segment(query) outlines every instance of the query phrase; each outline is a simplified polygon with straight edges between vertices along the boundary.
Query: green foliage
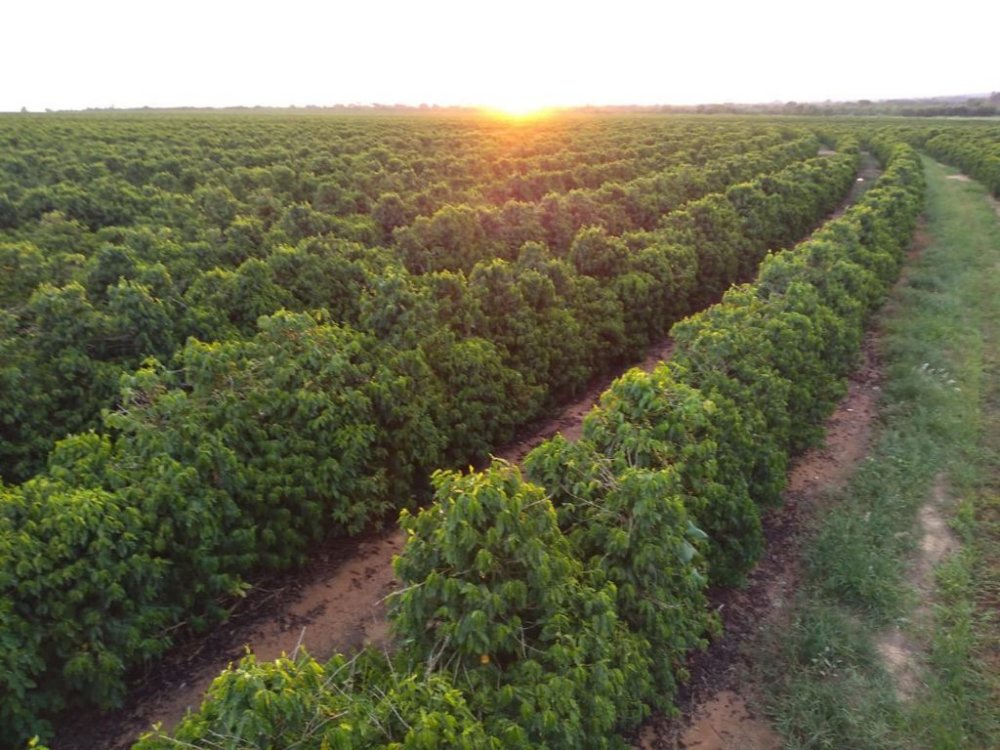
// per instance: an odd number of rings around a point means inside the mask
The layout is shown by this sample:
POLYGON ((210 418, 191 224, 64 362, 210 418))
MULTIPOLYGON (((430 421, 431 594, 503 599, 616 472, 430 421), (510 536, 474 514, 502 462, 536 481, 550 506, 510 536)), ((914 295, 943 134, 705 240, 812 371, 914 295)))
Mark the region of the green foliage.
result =
POLYGON ((147 734, 135 745, 136 750, 167 750, 213 737, 217 748, 269 750, 277 737, 284 745, 314 750, 426 750, 443 747, 471 750, 512 747, 487 734, 458 691, 443 674, 401 674, 381 655, 366 651, 349 662, 339 655, 322 665, 303 653, 259 664, 251 654, 217 678, 207 693, 203 709, 185 718, 171 737, 156 731, 147 734))
POLYGON ((30 297, 32 291, 49 276, 49 269, 44 254, 32 243, 2 243, 0 247, 0 305, 7 308, 22 304, 30 297))
POLYGON ((503 465, 472 476, 435 473, 436 503, 413 517, 404 512, 400 521, 407 534, 407 545, 394 566, 403 586, 392 602, 393 626, 402 650, 415 668, 422 663, 451 674, 489 730, 499 736, 551 747, 607 747, 619 717, 640 718, 641 700, 649 695, 647 648, 617 620, 614 584, 588 574, 557 525, 555 510, 541 488, 523 482, 515 468, 503 465))
POLYGON ((712 626, 704 590, 708 581, 702 553, 706 535, 692 523, 686 507, 691 501, 673 468, 654 469, 617 466, 621 457, 604 455, 585 439, 571 444, 559 436, 539 446, 525 460, 531 477, 547 488, 556 506, 559 525, 568 537, 574 553, 589 568, 616 585, 616 608, 629 629, 645 639, 654 655, 648 667, 655 682, 655 694, 650 697, 661 707, 669 707, 679 679, 686 677, 685 662, 689 650, 706 644, 702 637, 712 626))
MULTIPOLYGON (((431 217, 418 217, 410 227, 399 229, 395 234, 395 241, 409 270, 417 273, 438 270, 460 270, 468 272, 479 258, 470 254, 483 244, 485 236, 476 213, 470 206, 446 206, 431 217)), ((484 257, 493 257, 491 252, 484 257)))
POLYGON ((442 384, 442 421, 454 435, 448 444, 444 465, 465 465, 487 458, 491 450, 513 439, 516 428, 527 420, 537 399, 539 388, 528 386, 519 372, 504 365, 502 356, 495 346, 487 340, 475 337, 459 340, 449 337, 441 342, 429 340, 422 347, 436 379, 442 384))
POLYGON ((628 252, 627 246, 619 239, 608 236, 604 229, 597 227, 589 227, 577 233, 570 248, 568 258, 580 274, 601 278, 612 278, 618 276, 628 252))
POLYGON ((668 215, 662 222, 662 232, 665 242, 697 248, 698 270, 694 288, 701 304, 696 303, 693 307, 700 307, 717 297, 729 284, 736 280, 741 258, 748 249, 744 245, 746 240, 740 231, 739 216, 729 201, 723 195, 713 194, 687 204, 683 208, 668 215))
POLYGON ((160 654, 167 642, 156 635, 177 612, 157 604, 167 561, 157 558, 140 508, 129 503, 127 498, 98 489, 72 489, 60 483, 37 479, 14 491, 3 491, 0 521, 0 587, 5 605, 1 610, 5 668, 0 686, 3 707, 0 719, 9 732, 27 736, 46 727, 35 719, 36 712, 52 710, 67 705, 67 699, 86 695, 89 702, 106 709, 119 704, 124 690, 123 678, 127 663, 160 654))
MULTIPOLYGON (((513 145, 505 129, 470 122, 249 118, 239 123, 173 119, 0 121, 0 137, 15 145, 0 161, 0 261, 11 273, 0 288, 0 463, 5 480, 25 483, 2 490, 0 663, 9 665, 0 690, 0 735, 26 739, 63 707, 117 704, 128 672, 166 648, 168 629, 183 621, 198 630, 218 621, 252 575, 293 565, 323 534, 355 532, 426 495, 432 469, 480 459, 523 425, 628 357, 752 270, 769 249, 798 239, 830 209, 852 180, 855 151, 814 159, 818 140, 803 127, 734 121, 590 120, 525 130, 513 145), (49 543, 62 551, 39 564, 49 543)), ((594 507, 561 500, 558 517, 544 491, 503 470, 480 479, 441 475, 436 508, 407 521, 440 544, 414 542, 402 569, 417 586, 400 610, 409 666, 433 664, 429 680, 406 683, 407 725, 431 734, 393 730, 378 742, 524 745, 604 746, 613 727, 638 720, 658 688, 668 695, 686 649, 698 645, 710 623, 698 607, 704 580, 736 580, 758 554, 757 504, 776 500, 790 452, 810 443, 857 345, 859 327, 896 271, 919 201, 919 166, 906 151, 885 147, 886 175, 862 203, 787 260, 775 255, 763 285, 730 293, 719 308, 680 327, 677 366, 617 383, 588 427, 580 458, 567 449, 546 468, 562 482, 593 484, 594 507), (419 724, 418 695, 444 706, 419 724), (684 614, 676 621, 661 618, 665 600, 684 614), (495 538, 495 520, 520 536, 495 538), (611 475, 587 475, 584 458, 611 475), (433 607, 432 627, 415 615, 433 607), (505 562, 495 571, 480 550, 505 562), (504 616, 482 623, 485 607, 504 616), (619 551, 602 559, 601 544, 619 551)), ((286 676, 254 671, 255 693, 300 678, 288 664, 286 676)), ((396 710, 365 697, 365 716, 396 710)))
MULTIPOLYGON (((996 419, 991 419, 996 393, 997 277, 991 272, 1000 256, 1000 228, 980 186, 945 180, 951 170, 924 160, 928 175, 927 212, 929 242, 911 263, 905 281, 893 292, 893 304, 879 316, 883 419, 866 460, 816 523, 808 540, 807 578, 780 632, 765 630, 757 647, 756 671, 768 687, 768 710, 793 747, 948 748, 998 746, 1000 733, 995 706, 997 675, 982 664, 996 638, 996 621, 987 604, 996 585, 996 419), (916 521, 930 511, 962 538, 960 544, 930 570, 926 557, 914 560, 914 548, 926 530, 916 521), (887 634, 906 636, 910 669, 919 668, 918 681, 890 674, 879 651, 887 634), (916 565, 923 579, 918 602, 910 579, 916 565)), ((908 169, 910 158, 893 160, 908 169)))
POLYGON ((684 504, 692 521, 709 536, 707 555, 712 579, 719 582, 739 581, 744 571, 758 556, 763 546, 759 514, 750 498, 745 469, 746 459, 740 454, 733 455, 733 448, 741 441, 745 446, 750 440, 734 431, 739 419, 733 402, 723 399, 717 402, 674 379, 668 365, 661 364, 651 374, 633 370, 620 377, 602 396, 600 404, 584 421, 583 437, 611 459, 617 473, 631 467, 658 470, 670 468, 681 489, 684 504))
POLYGON ((272 566, 285 566, 301 553, 306 540, 334 524, 355 532, 391 507, 389 498, 415 483, 414 471, 435 465, 440 439, 427 411, 405 398, 408 393, 425 391, 430 374, 419 353, 387 350, 381 363, 372 358, 375 342, 351 329, 323 323, 303 314, 282 313, 262 320, 259 334, 250 340, 210 344, 192 341, 177 355, 179 375, 151 366, 123 383, 123 408, 107 420, 127 441, 127 450, 137 457, 167 456, 198 471, 204 484, 241 499, 241 513, 259 529, 257 553, 272 566), (185 389, 170 387, 183 381, 185 389))
POLYGON ((910 140, 919 142, 922 149, 934 157, 962 169, 970 176, 985 185, 994 196, 1000 196, 1000 148, 996 129, 980 128, 963 129, 941 129, 936 132, 932 130, 931 137, 927 137, 927 131, 907 133, 910 140))
POLYGON ((391 238, 393 232, 396 228, 405 226, 409 223, 408 210, 401 197, 396 193, 386 193, 379 197, 372 210, 372 217, 383 234, 383 238, 387 240, 391 238))

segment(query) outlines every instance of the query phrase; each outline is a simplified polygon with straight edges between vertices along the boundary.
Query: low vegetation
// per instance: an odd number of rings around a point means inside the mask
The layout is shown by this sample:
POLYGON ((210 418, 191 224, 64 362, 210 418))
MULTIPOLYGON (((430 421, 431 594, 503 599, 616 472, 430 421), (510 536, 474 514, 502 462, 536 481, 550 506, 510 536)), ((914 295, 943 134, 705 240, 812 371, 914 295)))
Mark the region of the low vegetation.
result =
POLYGON ((946 179, 951 171, 927 160, 929 244, 913 262, 879 322, 885 373, 881 433, 872 452, 848 487, 831 502, 808 546, 808 579, 792 611, 755 646, 760 692, 790 748, 985 748, 1000 745, 996 699, 1000 684, 990 656, 1000 638, 994 598, 998 579, 997 497, 1000 484, 997 357, 1000 314, 996 268, 1000 258, 1000 224, 978 185, 946 179), (953 534, 946 553, 931 570, 926 555, 953 534), (953 531, 927 529, 927 515, 941 514, 953 531))

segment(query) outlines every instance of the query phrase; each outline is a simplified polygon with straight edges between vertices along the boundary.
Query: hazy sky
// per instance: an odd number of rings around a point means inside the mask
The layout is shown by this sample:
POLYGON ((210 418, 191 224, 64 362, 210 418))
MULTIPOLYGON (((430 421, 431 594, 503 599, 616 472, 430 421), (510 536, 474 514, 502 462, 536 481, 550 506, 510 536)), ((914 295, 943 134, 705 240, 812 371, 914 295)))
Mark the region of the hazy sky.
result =
POLYGON ((766 0, 677 2, 504 0, 500 2, 433 0, 328 0, 324 2, 231 0, 5 0, 0 31, 0 111, 135 106, 319 105, 354 102, 463 104, 518 108, 587 104, 741 102, 909 97, 1000 90, 1000 59, 997 54, 1000 7, 999 0, 951 0, 931 3, 872 0, 766 0))

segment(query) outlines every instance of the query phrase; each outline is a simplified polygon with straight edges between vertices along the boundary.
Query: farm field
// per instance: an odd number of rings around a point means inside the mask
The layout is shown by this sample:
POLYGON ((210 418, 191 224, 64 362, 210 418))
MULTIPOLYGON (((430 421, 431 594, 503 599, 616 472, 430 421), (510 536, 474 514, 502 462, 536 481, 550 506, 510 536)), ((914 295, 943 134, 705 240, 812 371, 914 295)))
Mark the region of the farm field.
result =
MULTIPOLYGON (((923 167, 913 147, 954 163, 996 191, 1000 165, 996 126, 745 118, 572 116, 514 124, 473 117, 167 116, 0 118, 0 588, 0 735, 17 748, 35 734, 47 741, 71 713, 115 710, 168 649, 218 627, 260 581, 298 569, 313 554, 403 516, 396 575, 403 589, 388 601, 393 648, 315 661, 304 653, 272 663, 250 659, 213 685, 207 705, 177 728, 178 741, 209 747, 209 737, 300 739, 305 746, 605 747, 655 708, 667 708, 687 673, 686 658, 719 630, 707 600, 708 586, 741 584, 765 547, 760 514, 780 502, 789 460, 815 444, 858 359, 864 328, 899 271, 923 198, 923 167), (575 402, 578 426, 568 439, 548 432, 518 466, 490 459, 575 402), (609 386, 585 420, 577 400, 669 340, 672 361, 627 372, 609 386)), ((174 747, 174 740, 153 735, 140 748, 174 747)))

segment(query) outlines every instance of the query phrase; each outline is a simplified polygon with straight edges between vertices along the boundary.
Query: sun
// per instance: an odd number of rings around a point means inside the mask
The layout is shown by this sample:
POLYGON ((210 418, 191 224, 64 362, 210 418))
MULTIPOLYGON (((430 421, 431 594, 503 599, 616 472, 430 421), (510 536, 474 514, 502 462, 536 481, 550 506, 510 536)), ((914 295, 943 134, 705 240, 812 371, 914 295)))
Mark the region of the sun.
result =
POLYGON ((500 98, 483 107, 484 111, 498 118, 518 122, 535 120, 545 118, 552 114, 554 108, 548 103, 528 97, 509 96, 500 98))

